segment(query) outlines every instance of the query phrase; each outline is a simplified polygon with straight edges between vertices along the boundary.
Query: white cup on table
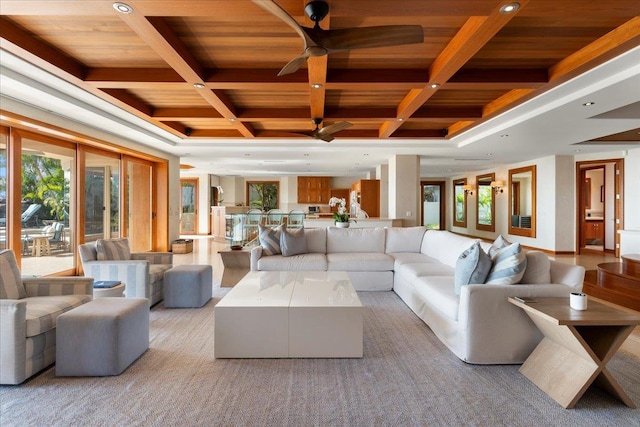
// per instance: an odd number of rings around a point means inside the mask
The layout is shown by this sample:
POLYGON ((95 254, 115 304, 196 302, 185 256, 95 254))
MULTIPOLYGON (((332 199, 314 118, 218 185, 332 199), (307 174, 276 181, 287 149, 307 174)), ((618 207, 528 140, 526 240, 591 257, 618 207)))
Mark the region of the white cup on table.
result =
POLYGON ((572 309, 579 310, 587 310, 587 295, 583 293, 573 292, 570 295, 570 306, 572 309))

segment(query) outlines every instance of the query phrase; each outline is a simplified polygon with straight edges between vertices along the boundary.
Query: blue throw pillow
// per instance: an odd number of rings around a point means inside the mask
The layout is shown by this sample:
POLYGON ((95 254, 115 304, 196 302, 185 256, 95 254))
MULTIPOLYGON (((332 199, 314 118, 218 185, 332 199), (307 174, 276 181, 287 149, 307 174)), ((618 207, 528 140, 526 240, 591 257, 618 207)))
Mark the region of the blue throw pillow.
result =
POLYGON ((489 257, 493 258, 496 253, 500 250, 512 244, 508 241, 501 235, 499 235, 495 240, 490 247, 488 251, 489 257))
POLYGON ((284 226, 280 225, 274 228, 266 227, 259 225, 259 240, 262 247, 264 255, 274 255, 281 254, 280 241, 280 235, 284 226))
POLYGON ((290 230, 284 227, 280 235, 280 246, 282 254, 284 257, 308 253, 306 238, 304 228, 290 230))
POLYGON ((515 243, 497 251, 492 258, 493 265, 485 283, 489 284, 504 285, 511 285, 520 282, 525 272, 527 264, 527 258, 519 243, 515 243))
POLYGON ((487 277, 492 266, 492 262, 490 258, 482 249, 479 242, 475 242, 471 247, 466 250, 461 254, 456 262, 454 278, 455 288, 456 295, 460 295, 461 287, 470 284, 483 284, 487 277))

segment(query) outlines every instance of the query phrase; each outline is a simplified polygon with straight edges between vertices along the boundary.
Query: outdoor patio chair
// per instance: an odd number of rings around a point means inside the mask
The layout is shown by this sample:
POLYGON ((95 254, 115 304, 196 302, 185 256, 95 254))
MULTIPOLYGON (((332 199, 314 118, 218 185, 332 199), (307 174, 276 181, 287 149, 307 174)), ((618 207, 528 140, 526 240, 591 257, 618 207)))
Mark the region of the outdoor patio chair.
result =
POLYGON ((38 218, 37 214, 43 206, 40 204, 32 204, 22 213, 21 217, 22 227, 37 225, 38 222, 38 218))
POLYGON ((51 229, 53 232, 53 236, 49 240, 50 246, 55 246, 58 248, 66 249, 67 243, 65 237, 64 228, 64 224, 60 222, 54 222, 51 227, 51 229))

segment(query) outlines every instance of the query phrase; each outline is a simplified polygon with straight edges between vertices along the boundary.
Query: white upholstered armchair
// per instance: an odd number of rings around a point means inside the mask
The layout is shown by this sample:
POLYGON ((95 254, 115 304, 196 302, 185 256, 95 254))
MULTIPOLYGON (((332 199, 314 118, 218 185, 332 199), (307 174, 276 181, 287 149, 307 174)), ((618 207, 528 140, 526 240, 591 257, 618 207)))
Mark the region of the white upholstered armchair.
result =
POLYGON ((141 297, 148 298, 151 306, 164 299, 163 284, 163 278, 164 272, 172 267, 173 254, 169 252, 149 252, 131 253, 129 249, 128 240, 124 239, 102 239, 95 242, 79 245, 79 252, 85 276, 92 277, 96 280, 120 281, 126 286, 125 291, 126 297, 141 297))
POLYGON ((0 384, 18 384, 55 362, 56 350, 56 320, 59 315, 92 300, 93 279, 84 277, 62 277, 22 278, 13 251, 5 250, 0 252, 0 384))

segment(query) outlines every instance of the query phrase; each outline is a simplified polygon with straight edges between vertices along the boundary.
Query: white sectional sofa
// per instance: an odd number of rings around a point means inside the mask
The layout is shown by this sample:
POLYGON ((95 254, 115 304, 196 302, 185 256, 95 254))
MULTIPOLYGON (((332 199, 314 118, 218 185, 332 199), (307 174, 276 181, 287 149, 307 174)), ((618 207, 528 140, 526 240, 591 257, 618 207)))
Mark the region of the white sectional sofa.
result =
MULTIPOLYGON (((251 271, 312 270, 346 270, 357 291, 393 290, 433 331, 446 346, 463 361, 476 364, 503 364, 522 363, 541 340, 542 335, 522 310, 506 301, 509 296, 568 296, 570 292, 581 291, 585 271, 583 267, 561 263, 549 259, 534 251, 527 254, 531 269, 519 284, 511 285, 470 284, 462 287, 459 296, 455 292, 454 280, 456 263, 461 253, 470 247, 476 240, 445 231, 432 230, 426 231, 424 227, 359 229, 343 229, 331 227, 325 229, 305 229, 308 253, 286 257, 281 255, 263 256, 262 246, 251 250, 251 271)), ((483 249, 488 250, 491 243, 481 242, 483 249)))

